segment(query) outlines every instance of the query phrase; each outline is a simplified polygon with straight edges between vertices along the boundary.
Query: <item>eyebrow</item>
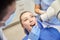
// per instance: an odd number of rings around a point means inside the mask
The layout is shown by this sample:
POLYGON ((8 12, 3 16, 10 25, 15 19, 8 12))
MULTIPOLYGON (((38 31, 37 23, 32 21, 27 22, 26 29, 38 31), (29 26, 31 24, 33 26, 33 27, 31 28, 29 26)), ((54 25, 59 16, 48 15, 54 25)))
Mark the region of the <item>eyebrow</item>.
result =
POLYGON ((29 16, 35 16, 33 14, 29 16))

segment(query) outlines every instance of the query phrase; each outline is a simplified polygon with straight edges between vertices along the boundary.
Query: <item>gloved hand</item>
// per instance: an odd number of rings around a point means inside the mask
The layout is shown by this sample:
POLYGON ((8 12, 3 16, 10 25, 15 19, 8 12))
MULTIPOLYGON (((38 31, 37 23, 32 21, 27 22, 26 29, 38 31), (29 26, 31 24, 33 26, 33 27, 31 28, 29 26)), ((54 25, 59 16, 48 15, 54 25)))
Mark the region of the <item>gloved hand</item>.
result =
POLYGON ((35 26, 34 26, 29 34, 28 40, 38 40, 39 38, 40 33, 40 29, 37 25, 35 26))

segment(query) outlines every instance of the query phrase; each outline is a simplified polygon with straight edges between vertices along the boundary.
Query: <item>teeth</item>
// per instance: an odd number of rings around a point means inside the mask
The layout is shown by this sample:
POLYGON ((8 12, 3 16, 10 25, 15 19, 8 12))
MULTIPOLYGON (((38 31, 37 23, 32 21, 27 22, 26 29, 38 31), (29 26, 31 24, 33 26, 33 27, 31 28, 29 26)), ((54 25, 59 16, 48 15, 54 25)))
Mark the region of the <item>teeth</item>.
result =
POLYGON ((35 24, 34 25, 30 25, 30 26, 34 26, 35 24))

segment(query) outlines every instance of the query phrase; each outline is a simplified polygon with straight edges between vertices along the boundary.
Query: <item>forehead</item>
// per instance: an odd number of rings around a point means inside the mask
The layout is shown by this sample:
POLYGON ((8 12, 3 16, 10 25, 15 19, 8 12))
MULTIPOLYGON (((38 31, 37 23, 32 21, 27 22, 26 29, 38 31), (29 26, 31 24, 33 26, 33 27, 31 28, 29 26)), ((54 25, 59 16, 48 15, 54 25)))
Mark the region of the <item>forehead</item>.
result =
POLYGON ((21 17, 21 19, 23 19, 32 15, 34 15, 30 12, 28 12, 24 13, 21 17))

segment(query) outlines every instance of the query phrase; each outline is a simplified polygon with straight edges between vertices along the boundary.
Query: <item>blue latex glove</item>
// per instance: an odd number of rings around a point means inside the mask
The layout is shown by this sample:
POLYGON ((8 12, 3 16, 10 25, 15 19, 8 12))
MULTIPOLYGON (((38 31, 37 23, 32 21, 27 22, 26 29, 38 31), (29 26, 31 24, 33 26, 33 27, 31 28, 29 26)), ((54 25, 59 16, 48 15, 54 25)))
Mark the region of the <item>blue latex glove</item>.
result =
POLYGON ((34 26, 29 34, 28 39, 29 40, 38 40, 39 38, 40 32, 40 28, 38 26, 34 26))

